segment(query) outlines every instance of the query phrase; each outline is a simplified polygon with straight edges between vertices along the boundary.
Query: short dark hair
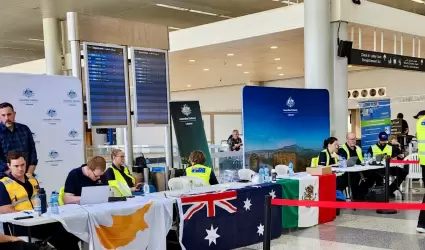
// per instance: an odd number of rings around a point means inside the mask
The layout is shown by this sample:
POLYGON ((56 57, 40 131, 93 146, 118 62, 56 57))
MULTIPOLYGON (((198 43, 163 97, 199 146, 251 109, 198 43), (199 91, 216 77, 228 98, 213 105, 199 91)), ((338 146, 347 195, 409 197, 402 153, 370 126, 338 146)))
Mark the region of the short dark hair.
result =
POLYGON ((0 109, 6 108, 10 107, 13 111, 14 109, 13 105, 7 102, 2 102, 4 103, 0 103, 0 109))
POLYGON ((7 159, 7 163, 10 164, 11 164, 12 159, 13 160, 16 160, 22 157, 23 158, 25 159, 24 154, 20 152, 8 152, 7 159))
POLYGON ((206 159, 205 154, 201 151, 192 151, 189 157, 189 161, 194 164, 196 165, 197 164, 204 165, 206 161, 206 159))
POLYGON ((404 117, 403 113, 398 113, 397 118, 399 119, 403 119, 404 117))

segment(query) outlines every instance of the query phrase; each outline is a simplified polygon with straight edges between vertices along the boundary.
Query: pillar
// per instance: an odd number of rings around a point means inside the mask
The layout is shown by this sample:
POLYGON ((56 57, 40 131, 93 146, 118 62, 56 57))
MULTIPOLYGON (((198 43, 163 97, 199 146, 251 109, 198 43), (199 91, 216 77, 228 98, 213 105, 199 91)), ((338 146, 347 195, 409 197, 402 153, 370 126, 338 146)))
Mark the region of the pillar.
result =
POLYGON ((338 47, 338 35, 340 40, 347 40, 347 29, 348 23, 344 22, 335 22, 330 25, 332 30, 331 42, 332 46, 331 52, 332 56, 333 78, 332 85, 333 91, 331 91, 333 95, 331 98, 331 108, 332 112, 331 115, 333 118, 334 123, 332 124, 331 129, 333 135, 340 140, 340 143, 345 142, 345 139, 348 128, 348 65, 347 58, 338 57, 337 53, 338 47))
POLYGON ((125 142, 124 135, 124 130, 126 129, 122 128, 116 128, 116 137, 117 145, 122 146, 124 145, 124 140, 125 142))
POLYGON ((46 75, 58 75, 62 74, 62 65, 61 44, 61 40, 60 21, 56 17, 54 2, 50 0, 42 0, 41 4, 43 20, 42 19, 43 26, 44 48, 45 53, 46 71, 46 75))

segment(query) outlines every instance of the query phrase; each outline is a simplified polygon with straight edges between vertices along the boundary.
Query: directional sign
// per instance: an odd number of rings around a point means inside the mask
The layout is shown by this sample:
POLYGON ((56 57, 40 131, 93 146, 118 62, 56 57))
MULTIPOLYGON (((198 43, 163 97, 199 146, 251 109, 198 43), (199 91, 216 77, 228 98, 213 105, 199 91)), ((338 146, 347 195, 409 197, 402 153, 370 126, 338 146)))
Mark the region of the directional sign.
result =
POLYGON ((401 69, 406 70, 421 71, 425 72, 425 59, 399 55, 377 52, 360 50, 356 49, 352 49, 351 55, 349 59, 349 64, 356 65, 368 66, 388 68, 401 69))

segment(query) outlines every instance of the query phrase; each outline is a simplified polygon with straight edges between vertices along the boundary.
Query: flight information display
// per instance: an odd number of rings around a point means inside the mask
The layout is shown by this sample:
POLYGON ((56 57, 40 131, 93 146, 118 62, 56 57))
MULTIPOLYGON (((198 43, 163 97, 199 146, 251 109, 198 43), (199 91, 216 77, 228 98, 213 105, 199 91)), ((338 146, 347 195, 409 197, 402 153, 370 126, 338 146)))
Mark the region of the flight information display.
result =
POLYGON ((127 56, 124 46, 114 46, 90 43, 84 43, 85 70, 87 93, 86 91, 87 101, 87 110, 89 126, 94 127, 119 127, 127 125, 128 112, 127 76, 126 78, 127 56))
POLYGON ((133 48, 132 51, 133 80, 134 86, 135 113, 136 117, 137 125, 165 125, 169 124, 168 88, 167 52, 162 50, 153 49, 133 48))

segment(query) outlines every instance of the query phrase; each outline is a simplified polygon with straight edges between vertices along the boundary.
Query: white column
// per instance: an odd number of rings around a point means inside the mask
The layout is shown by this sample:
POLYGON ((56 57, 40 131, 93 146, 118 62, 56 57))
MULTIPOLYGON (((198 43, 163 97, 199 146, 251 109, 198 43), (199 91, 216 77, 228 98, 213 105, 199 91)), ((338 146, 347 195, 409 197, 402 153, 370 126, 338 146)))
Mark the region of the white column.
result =
POLYGON ((331 72, 330 55, 330 0, 304 0, 304 19, 305 23, 304 32, 304 54, 305 76, 305 88, 329 89, 330 77, 331 72))
POLYGON ((332 112, 331 115, 333 118, 334 123, 333 123, 331 128, 332 134, 341 141, 341 143, 345 142, 345 138, 348 128, 348 65, 347 58, 338 57, 337 53, 338 43, 337 45, 338 31, 339 27, 339 38, 342 40, 347 40, 347 28, 348 24, 344 22, 339 23, 331 23, 332 31, 332 47, 331 51, 332 55, 333 77, 333 85, 332 83, 333 93, 331 107, 332 112))
POLYGON ((43 18, 43 26, 44 46, 46 67, 46 71, 47 75, 60 75, 62 70, 61 46, 60 36, 60 24, 57 18, 43 18))
POLYGON ((116 128, 116 137, 117 145, 122 146, 124 145, 125 138, 123 137, 125 137, 124 132, 125 129, 123 128, 116 128))
MULTIPOLYGON (((304 59, 305 81, 305 88, 318 89, 328 89, 330 98, 330 113, 333 113, 332 97, 333 88, 330 88, 330 84, 332 79, 331 48, 331 43, 330 8, 331 10, 330 0, 304 0, 304 20, 305 24, 304 31, 304 59)), ((334 119, 331 114, 331 125, 334 119)))

